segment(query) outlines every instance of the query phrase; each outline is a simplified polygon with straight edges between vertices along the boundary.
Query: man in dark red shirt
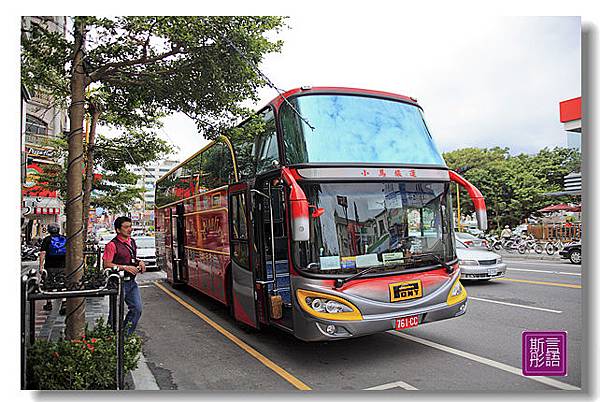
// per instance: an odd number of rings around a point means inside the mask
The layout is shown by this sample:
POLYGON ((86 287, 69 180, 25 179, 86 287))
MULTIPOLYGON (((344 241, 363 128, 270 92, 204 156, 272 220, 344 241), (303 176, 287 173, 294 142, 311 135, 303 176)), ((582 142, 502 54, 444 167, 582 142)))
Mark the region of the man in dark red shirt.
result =
MULTIPOLYGON (((115 267, 120 271, 125 271, 124 286, 124 294, 125 302, 129 308, 123 324, 126 329, 128 324, 132 324, 127 330, 128 335, 134 332, 142 313, 142 304, 141 295, 135 279, 137 274, 145 272, 145 263, 136 257, 137 246, 131 237, 132 229, 132 222, 130 218, 122 216, 115 220, 114 225, 117 235, 105 247, 103 259, 105 269, 115 267)), ((110 311, 109 316, 109 323, 114 312, 110 311)))

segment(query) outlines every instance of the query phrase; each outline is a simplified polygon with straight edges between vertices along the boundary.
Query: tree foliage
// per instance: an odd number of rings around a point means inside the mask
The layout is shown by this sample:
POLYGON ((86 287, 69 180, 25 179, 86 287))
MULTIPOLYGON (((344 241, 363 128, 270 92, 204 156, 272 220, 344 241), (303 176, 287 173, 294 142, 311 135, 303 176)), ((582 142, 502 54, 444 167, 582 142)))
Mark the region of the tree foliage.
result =
MULTIPOLYGON (((79 169, 85 153, 82 140, 83 122, 85 116, 86 92, 92 87, 101 94, 105 102, 103 110, 105 123, 127 128, 153 127, 160 116, 174 112, 182 112, 194 119, 201 133, 208 138, 216 138, 224 126, 228 126, 246 112, 241 106, 243 101, 257 99, 256 90, 266 81, 253 66, 258 64, 265 54, 280 50, 281 42, 269 40, 269 33, 280 29, 284 23, 282 17, 165 17, 161 16, 139 17, 71 17, 72 34, 63 36, 54 34, 47 19, 37 18, 23 31, 21 76, 24 83, 34 90, 42 89, 60 101, 65 99, 69 106, 70 134, 68 140, 67 207, 67 238, 66 272, 73 282, 80 281, 83 264, 84 203, 81 194, 84 187, 86 196, 91 188, 84 186, 79 169)), ((83 332, 84 302, 75 298, 67 303, 66 335, 72 340, 83 332)), ((94 160, 88 160, 88 166, 92 166, 94 160)))
MULTIPOLYGON (((568 148, 544 148, 534 155, 522 154, 511 156, 508 148, 495 147, 487 149, 477 148, 466 148, 444 153, 444 159, 451 169, 459 171, 462 175, 479 189, 485 198, 490 226, 517 225, 540 209, 552 203, 573 201, 571 196, 549 197, 543 194, 561 191, 563 187, 563 177, 572 172, 581 170, 581 155, 579 151, 568 148)), ((461 214, 469 214, 475 211, 466 191, 460 189, 461 214)))
MULTIPOLYGON (((92 188, 91 207, 102 207, 115 213, 128 211, 137 199, 143 199, 144 187, 135 187, 140 176, 131 172, 130 166, 142 166, 147 163, 158 160, 172 152, 172 148, 154 132, 142 131, 129 131, 115 138, 110 138, 100 135, 96 145, 95 161, 96 171, 100 174, 100 178, 93 181, 92 188)), ((60 139, 47 142, 55 149, 56 164, 46 165, 43 172, 39 176, 40 187, 50 190, 58 190, 59 197, 63 197, 66 193, 67 180, 66 175, 66 160, 64 156, 67 151, 66 141, 60 139)))
MULTIPOLYGON (((215 138, 223 127, 230 125, 248 112, 240 104, 248 100, 257 101, 256 90, 266 83, 251 65, 258 65, 266 54, 280 50, 282 41, 269 39, 270 32, 279 32, 284 26, 285 17, 255 16, 200 17, 130 16, 105 18, 85 17, 85 23, 89 33, 84 66, 89 84, 101 91, 106 107, 104 123, 130 127, 153 124, 157 117, 174 112, 182 112, 194 119, 201 133, 208 138, 215 138)), ((69 95, 69 82, 66 78, 72 53, 72 39, 62 37, 40 23, 32 25, 22 42, 22 81, 31 88, 49 90, 56 95, 64 97, 69 95)))

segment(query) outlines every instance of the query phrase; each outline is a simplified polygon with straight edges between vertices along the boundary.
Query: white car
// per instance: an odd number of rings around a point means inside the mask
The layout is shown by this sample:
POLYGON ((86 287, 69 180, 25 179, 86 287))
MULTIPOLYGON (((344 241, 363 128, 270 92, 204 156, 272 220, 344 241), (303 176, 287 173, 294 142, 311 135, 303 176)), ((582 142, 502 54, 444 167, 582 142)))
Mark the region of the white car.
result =
POLYGON ((502 262, 502 257, 495 253, 485 250, 479 250, 473 249, 465 245, 460 239, 456 238, 456 249, 459 262, 459 266, 461 270, 461 279, 468 280, 488 280, 505 276, 506 270, 506 264, 502 262))
POLYGON ((476 237, 471 234, 463 232, 455 232, 455 238, 463 243, 470 248, 487 249, 487 240, 476 237))
POLYGON ((102 251, 103 251, 107 243, 111 241, 115 236, 116 238, 116 233, 114 232, 107 232, 100 235, 98 240, 98 244, 101 250, 102 251))
POLYGON ((133 238, 136 244, 137 248, 137 258, 143 261, 148 271, 160 269, 157 267, 156 257, 155 238, 151 236, 136 236, 131 238, 133 238))

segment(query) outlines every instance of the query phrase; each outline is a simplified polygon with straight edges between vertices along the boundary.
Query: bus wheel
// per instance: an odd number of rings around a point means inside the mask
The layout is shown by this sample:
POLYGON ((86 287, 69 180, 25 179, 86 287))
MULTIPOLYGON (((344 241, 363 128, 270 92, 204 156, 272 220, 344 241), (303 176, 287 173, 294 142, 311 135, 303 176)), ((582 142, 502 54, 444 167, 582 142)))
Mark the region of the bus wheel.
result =
POLYGON ((185 283, 181 282, 171 282, 171 286, 175 289, 179 289, 178 290, 182 289, 185 285, 185 283))

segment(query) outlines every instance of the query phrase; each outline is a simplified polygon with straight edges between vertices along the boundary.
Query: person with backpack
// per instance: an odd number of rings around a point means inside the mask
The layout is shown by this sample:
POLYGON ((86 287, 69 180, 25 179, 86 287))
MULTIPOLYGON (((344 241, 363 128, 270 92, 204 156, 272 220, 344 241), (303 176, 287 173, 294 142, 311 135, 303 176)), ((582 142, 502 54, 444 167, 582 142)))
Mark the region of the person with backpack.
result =
MULTIPOLYGON (((137 247, 134 239, 131 238, 132 229, 132 220, 125 216, 121 216, 115 219, 114 227, 118 235, 110 241, 105 247, 103 257, 104 269, 116 268, 120 271, 124 271, 124 282, 123 286, 125 303, 127 304, 128 311, 123 324, 126 329, 129 322, 130 324, 127 334, 133 333, 142 314, 142 303, 140 291, 136 282, 136 274, 145 272, 145 263, 137 258, 137 247)), ((113 312, 111 308, 109 312, 109 317, 108 321, 112 323, 112 316, 113 312)))
MULTIPOLYGON (((49 235, 44 238, 41 245, 39 257, 39 264, 40 272, 43 268, 47 273, 47 277, 55 277, 59 274, 64 271, 66 263, 66 237, 60 234, 60 225, 56 223, 50 223, 48 226, 49 235)), ((48 299, 46 303, 43 307, 44 310, 48 311, 52 310, 52 301, 48 299)), ((65 299, 63 299, 61 305, 59 313, 64 316, 66 311, 65 304, 65 299)))

